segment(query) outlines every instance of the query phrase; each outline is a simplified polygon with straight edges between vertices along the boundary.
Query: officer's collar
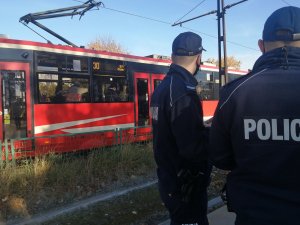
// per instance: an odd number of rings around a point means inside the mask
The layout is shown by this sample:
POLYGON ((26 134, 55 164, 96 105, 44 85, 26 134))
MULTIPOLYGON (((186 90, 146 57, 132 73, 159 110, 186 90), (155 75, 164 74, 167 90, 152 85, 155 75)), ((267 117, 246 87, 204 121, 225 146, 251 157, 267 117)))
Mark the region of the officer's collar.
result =
POLYGON ((267 68, 273 69, 274 68, 295 68, 299 69, 300 67, 300 48, 288 46, 285 47, 277 48, 268 52, 267 52, 257 59, 253 68, 253 72, 257 72, 267 68))
POLYGON ((185 82, 196 86, 197 85, 197 81, 191 73, 183 67, 179 65, 175 64, 171 64, 170 67, 169 74, 171 75, 175 73, 176 74, 182 78, 185 82))

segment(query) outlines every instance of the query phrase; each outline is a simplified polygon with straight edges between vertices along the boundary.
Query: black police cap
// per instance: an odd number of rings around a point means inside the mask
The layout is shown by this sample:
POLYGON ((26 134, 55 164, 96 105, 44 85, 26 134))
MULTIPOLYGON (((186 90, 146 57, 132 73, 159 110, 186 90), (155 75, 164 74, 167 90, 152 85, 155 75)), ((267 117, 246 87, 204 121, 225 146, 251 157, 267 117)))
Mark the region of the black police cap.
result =
POLYGON ((289 7, 284 7, 279 9, 272 13, 265 23, 263 33, 263 40, 266 41, 295 41, 300 40, 300 8, 292 6, 287 6, 289 7))
POLYGON ((174 40, 172 46, 172 51, 173 55, 182 56, 193 56, 201 53, 203 50, 206 51, 203 47, 202 44, 202 39, 199 35, 192 32, 186 32, 179 34, 174 40))

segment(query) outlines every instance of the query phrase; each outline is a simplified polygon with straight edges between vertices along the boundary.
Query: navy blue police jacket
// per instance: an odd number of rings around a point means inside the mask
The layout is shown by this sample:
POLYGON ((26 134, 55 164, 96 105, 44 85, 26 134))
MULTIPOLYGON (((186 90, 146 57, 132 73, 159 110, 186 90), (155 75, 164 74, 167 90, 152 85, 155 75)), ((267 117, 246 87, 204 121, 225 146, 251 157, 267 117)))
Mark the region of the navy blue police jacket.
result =
POLYGON ((178 192, 179 187, 177 175, 181 169, 188 169, 195 172, 199 171, 206 172, 207 168, 207 152, 209 135, 207 130, 203 124, 203 113, 201 103, 196 91, 197 80, 187 70, 180 66, 175 64, 171 64, 170 69, 168 73, 162 82, 155 90, 151 99, 151 107, 153 131, 153 143, 154 155, 157 166, 157 174, 160 185, 166 193, 173 193, 178 192))
POLYGON ((293 225, 300 224, 299 216, 300 208, 300 77, 300 48, 290 47, 283 47, 271 51, 264 54, 257 60, 251 73, 224 86, 220 95, 220 99, 215 113, 210 132, 211 147, 210 152, 210 159, 216 167, 227 170, 231 170, 227 178, 227 187, 228 207, 237 214, 236 225, 293 225))

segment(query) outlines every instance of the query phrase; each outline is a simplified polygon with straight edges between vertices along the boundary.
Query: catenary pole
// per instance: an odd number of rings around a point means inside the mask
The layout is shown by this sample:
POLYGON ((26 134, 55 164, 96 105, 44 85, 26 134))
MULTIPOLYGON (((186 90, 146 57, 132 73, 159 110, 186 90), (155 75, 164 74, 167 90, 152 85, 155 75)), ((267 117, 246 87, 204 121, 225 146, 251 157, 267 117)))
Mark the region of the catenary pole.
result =
POLYGON ((227 73, 228 69, 227 64, 227 56, 226 39, 226 35, 225 18, 225 14, 226 12, 224 8, 224 0, 217 0, 218 2, 218 11, 217 15, 218 19, 218 50, 219 70, 219 85, 220 87, 225 85, 227 83, 228 79, 227 73), (223 60, 224 62, 222 67, 222 54, 223 52, 223 60), (223 51, 222 52, 222 47, 223 47, 223 51))
POLYGON ((226 29, 225 16, 226 10, 241 3, 248 1, 249 0, 244 0, 228 5, 224 6, 224 0, 217 0, 217 10, 212 11, 193 18, 178 22, 173 24, 172 26, 180 25, 181 26, 182 24, 190 21, 196 19, 212 14, 217 14, 218 26, 218 50, 219 70, 219 85, 220 87, 226 84, 228 80, 227 73, 228 68, 227 63, 227 57, 226 36, 226 29), (223 54, 224 63, 222 67, 222 52, 223 54))

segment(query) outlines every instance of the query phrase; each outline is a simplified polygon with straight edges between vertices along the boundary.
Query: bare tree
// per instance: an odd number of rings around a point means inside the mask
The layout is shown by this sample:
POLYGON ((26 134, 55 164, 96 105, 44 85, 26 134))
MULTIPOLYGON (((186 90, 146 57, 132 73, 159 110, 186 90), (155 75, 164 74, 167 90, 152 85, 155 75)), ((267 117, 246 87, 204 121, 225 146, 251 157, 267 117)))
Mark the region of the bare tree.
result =
POLYGON ((97 50, 101 50, 113 52, 118 53, 123 53, 127 54, 129 53, 125 48, 115 41, 112 37, 108 36, 104 37, 99 37, 92 41, 87 44, 87 48, 97 50))
MULTIPOLYGON (((241 61, 236 59, 234 56, 228 56, 227 59, 227 66, 230 67, 234 68, 235 69, 240 69, 241 63, 241 61)), ((213 58, 210 58, 206 60, 207 62, 212 63, 218 66, 219 64, 219 60, 217 60, 213 58)), ((224 66, 224 61, 222 57, 222 64, 220 65, 224 66)))

